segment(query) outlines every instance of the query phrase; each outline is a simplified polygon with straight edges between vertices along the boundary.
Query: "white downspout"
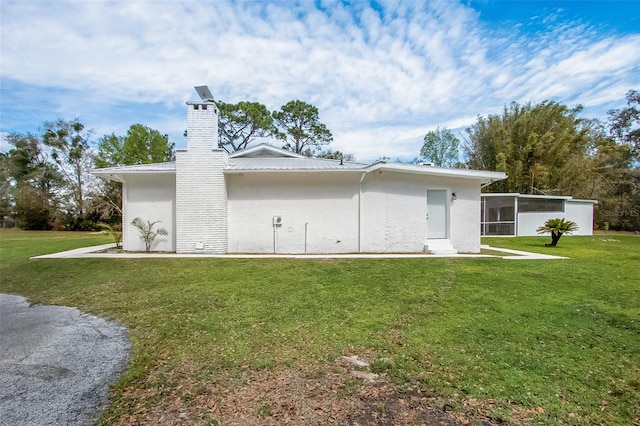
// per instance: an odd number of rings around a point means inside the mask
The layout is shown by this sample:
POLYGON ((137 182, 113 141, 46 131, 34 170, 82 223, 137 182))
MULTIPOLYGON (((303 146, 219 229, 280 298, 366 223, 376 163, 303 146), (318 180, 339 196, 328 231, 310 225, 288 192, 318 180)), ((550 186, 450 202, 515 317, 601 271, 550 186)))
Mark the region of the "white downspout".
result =
POLYGON ((362 224, 361 218, 362 210, 362 184, 364 180, 367 173, 368 172, 363 172, 359 182, 358 205, 358 252, 361 252, 361 244, 362 224))
POLYGON ((276 254, 277 252, 277 227, 275 223, 271 226, 273 226, 273 253, 276 254))
POLYGON ((307 249, 308 241, 308 223, 305 223, 304 240, 304 253, 307 254, 308 254, 308 247, 307 249))
POLYGON ((129 217, 128 210, 128 188, 127 184, 124 180, 121 180, 122 186, 122 205, 121 230, 122 228, 121 245, 123 250, 126 251, 129 249, 128 238, 129 237, 128 222, 129 217))
POLYGON ((513 236, 517 236, 519 235, 518 231, 519 221, 519 209, 518 196, 514 196, 514 229, 513 236))

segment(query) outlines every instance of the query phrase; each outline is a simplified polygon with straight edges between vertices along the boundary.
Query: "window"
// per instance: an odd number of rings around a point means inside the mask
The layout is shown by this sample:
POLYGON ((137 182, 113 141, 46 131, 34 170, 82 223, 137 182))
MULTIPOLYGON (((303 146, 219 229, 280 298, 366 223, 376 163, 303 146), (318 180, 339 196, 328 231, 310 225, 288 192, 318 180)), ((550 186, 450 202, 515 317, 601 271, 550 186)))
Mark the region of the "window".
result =
POLYGON ((486 215, 487 213, 486 222, 514 221, 515 212, 514 197, 489 197, 484 200, 486 200, 486 215))
POLYGON ((564 212, 564 199, 551 199, 529 198, 519 198, 518 205, 518 211, 523 213, 528 212, 564 212))
POLYGON ((515 197, 482 197, 481 220, 481 235, 515 235, 515 197))

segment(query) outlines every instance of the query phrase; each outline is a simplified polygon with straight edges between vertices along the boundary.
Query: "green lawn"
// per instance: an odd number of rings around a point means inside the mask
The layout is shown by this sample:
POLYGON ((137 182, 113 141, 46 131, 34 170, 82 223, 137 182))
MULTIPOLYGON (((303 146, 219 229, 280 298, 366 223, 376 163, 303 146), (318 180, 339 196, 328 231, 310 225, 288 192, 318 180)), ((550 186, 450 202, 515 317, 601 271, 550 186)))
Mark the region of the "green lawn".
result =
MULTIPOLYGON (((569 260, 533 261, 490 259, 354 259, 328 260, 254 259, 74 259, 28 261, 30 256, 111 241, 101 234, 0 231, 0 292, 24 295, 32 302, 73 306, 127 324, 133 345, 129 370, 114 390, 116 398, 101 423, 152 423, 148 414, 155 406, 167 407, 181 397, 181 404, 194 404, 199 394, 211 393, 210 398, 224 398, 224 386, 242 386, 253 373, 303 368, 311 372, 343 355, 359 354, 374 362, 371 369, 384 373, 399 394, 417 388, 427 395, 444 399, 454 412, 476 407, 487 418, 517 424, 629 425, 640 420, 640 236, 563 237, 556 248, 543 247, 550 237, 492 238, 482 241, 493 246, 567 256, 569 260)), ((225 419, 214 410, 200 416, 205 425, 225 419)), ((263 405, 260 417, 269 417, 263 405)))

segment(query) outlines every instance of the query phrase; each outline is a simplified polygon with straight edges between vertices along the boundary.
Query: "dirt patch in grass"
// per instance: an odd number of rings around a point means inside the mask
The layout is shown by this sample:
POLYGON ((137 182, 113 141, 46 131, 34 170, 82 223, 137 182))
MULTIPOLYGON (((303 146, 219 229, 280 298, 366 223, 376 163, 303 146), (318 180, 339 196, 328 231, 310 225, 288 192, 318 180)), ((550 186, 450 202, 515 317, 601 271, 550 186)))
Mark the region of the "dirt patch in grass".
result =
POLYGON ((400 390, 392 385, 384 374, 373 381, 354 376, 354 366, 340 360, 316 369, 276 369, 272 371, 248 371, 241 377, 218 377, 211 382, 186 378, 184 373, 175 373, 180 377, 178 382, 169 384, 175 377, 156 378, 158 385, 155 392, 147 390, 147 396, 135 395, 135 400, 141 397, 148 402, 137 406, 133 415, 126 415, 119 419, 112 419, 114 424, 127 425, 151 424, 156 425, 275 425, 437 425, 446 426, 474 424, 479 425, 498 425, 474 404, 459 403, 454 411, 453 404, 439 397, 431 396, 417 388, 400 390))

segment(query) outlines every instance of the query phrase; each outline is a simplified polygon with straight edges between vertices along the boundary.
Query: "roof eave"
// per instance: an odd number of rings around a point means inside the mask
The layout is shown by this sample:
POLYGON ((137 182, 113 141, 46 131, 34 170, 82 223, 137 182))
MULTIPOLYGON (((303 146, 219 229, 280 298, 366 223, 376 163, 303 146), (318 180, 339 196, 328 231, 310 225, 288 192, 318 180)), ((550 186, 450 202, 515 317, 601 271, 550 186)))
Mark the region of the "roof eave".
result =
POLYGON ((124 183, 124 181, 122 177, 118 174, 110 173, 95 173, 92 171, 89 173, 99 178, 101 178, 113 181, 124 183))
POLYGON ((408 166, 400 164, 377 162, 366 168, 368 173, 378 170, 385 170, 403 173, 424 174, 434 176, 456 178, 474 179, 490 183, 501 180, 506 179, 507 175, 503 172, 499 172, 475 170, 442 168, 431 166, 408 166))
POLYGON ((312 172, 316 173, 339 172, 354 172, 361 173, 365 171, 363 169, 355 168, 346 168, 344 169, 224 169, 224 174, 231 174, 254 173, 267 173, 271 172, 284 173, 289 173, 312 172))
MULTIPOLYGON (((371 166, 359 168, 331 169, 238 169, 225 169, 224 174, 261 173, 306 173, 310 172, 317 173, 331 173, 335 172, 342 173, 370 173, 380 169, 384 170, 403 173, 428 175, 446 178, 456 178, 477 180, 484 184, 490 184, 496 181, 506 179, 506 174, 499 172, 480 172, 476 174, 472 173, 464 173, 438 172, 433 169, 429 170, 427 169, 423 170, 400 168, 390 168, 380 167, 381 163, 377 163, 371 166)), ((448 169, 440 169, 443 170, 450 170, 448 169)))
POLYGON ((143 175, 156 174, 175 174, 175 169, 161 170, 132 170, 100 169, 89 170, 89 173, 97 177, 120 182, 125 182, 124 176, 138 175, 145 174, 143 175))

